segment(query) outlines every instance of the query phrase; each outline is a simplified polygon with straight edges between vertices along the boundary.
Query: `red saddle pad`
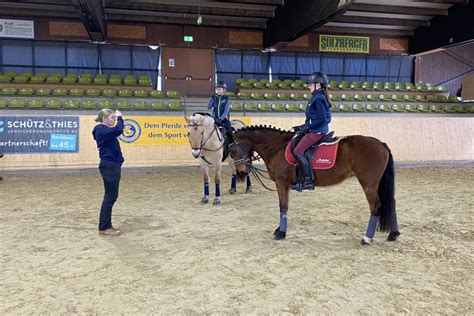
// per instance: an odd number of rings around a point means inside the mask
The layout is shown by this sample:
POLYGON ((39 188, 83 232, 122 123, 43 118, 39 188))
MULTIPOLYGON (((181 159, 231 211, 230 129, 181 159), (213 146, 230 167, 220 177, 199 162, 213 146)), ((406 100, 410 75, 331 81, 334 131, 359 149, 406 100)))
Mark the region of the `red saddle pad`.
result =
MULTIPOLYGON (((336 159, 337 151, 339 142, 329 145, 320 145, 315 156, 313 157, 312 161, 312 165, 313 169, 324 170, 330 169, 334 166, 336 159)), ((287 146, 285 152, 285 158, 287 162, 291 165, 295 166, 297 165, 297 161, 293 154, 291 150, 291 141, 287 146)))

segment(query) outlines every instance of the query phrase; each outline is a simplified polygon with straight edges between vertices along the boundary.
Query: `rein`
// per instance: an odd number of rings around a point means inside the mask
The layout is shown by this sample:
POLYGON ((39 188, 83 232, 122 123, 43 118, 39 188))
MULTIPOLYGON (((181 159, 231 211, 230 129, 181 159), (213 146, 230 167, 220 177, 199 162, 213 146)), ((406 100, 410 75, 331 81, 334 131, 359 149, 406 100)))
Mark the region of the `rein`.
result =
MULTIPOLYGON (((198 150, 203 151, 201 150, 212 151, 217 151, 223 148, 224 144, 224 143, 223 139, 221 142, 221 146, 216 149, 208 149, 203 147, 212 136, 216 131, 217 133, 217 128, 215 124, 214 123, 214 128, 213 130, 205 140, 204 139, 204 129, 201 134, 201 139, 200 146, 199 148, 191 147, 194 150, 198 150)), ((195 128, 193 129, 197 129, 198 126, 203 126, 202 124, 198 124, 194 123, 195 124, 189 125, 187 125, 195 128)), ((207 162, 205 159, 204 160, 207 162)))

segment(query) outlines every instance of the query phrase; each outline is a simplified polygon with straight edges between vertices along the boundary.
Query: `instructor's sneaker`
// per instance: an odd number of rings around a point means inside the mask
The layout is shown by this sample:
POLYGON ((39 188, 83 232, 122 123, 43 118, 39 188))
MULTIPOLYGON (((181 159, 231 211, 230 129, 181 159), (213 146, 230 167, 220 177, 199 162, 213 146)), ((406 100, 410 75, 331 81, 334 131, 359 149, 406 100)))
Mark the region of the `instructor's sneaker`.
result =
POLYGON ((120 235, 123 233, 118 229, 116 229, 112 227, 107 229, 99 231, 99 234, 103 235, 116 236, 120 235))

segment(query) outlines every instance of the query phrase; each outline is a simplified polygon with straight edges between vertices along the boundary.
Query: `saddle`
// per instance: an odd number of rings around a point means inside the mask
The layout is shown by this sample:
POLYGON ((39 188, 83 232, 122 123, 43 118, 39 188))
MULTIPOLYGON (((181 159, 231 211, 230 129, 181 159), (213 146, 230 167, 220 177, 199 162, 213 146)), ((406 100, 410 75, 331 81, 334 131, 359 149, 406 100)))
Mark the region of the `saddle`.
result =
MULTIPOLYGON (((331 168, 334 166, 336 158, 339 141, 345 137, 334 137, 334 132, 329 132, 320 140, 311 146, 305 153, 305 155, 312 164, 313 169, 319 169, 326 170, 331 168)), ((297 161, 294 156, 293 151, 297 144, 300 140, 302 136, 294 138, 288 145, 285 151, 285 157, 287 161, 290 165, 297 166, 297 161)))

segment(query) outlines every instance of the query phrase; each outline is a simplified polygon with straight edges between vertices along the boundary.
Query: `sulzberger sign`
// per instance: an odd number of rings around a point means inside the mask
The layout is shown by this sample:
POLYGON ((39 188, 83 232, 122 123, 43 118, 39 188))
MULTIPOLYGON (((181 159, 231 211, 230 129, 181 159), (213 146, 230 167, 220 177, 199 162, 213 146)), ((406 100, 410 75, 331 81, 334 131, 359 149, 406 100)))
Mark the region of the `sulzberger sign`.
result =
POLYGON ((330 52, 353 53, 369 53, 369 37, 348 36, 328 35, 320 35, 319 46, 319 50, 322 52, 330 52))

